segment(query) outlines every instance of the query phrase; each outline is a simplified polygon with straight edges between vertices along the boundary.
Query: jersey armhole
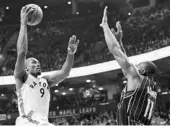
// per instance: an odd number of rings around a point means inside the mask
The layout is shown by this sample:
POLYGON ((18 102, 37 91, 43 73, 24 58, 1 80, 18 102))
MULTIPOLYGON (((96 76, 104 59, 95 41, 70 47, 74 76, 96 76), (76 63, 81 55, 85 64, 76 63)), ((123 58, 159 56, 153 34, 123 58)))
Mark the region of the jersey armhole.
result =
POLYGON ((15 93, 19 92, 21 88, 22 88, 24 83, 25 83, 28 78, 29 75, 25 72, 23 76, 19 78, 18 78, 20 82, 21 80, 21 84, 22 83, 20 88, 17 92, 16 86, 15 85, 14 91, 15 93))
POLYGON ((16 77, 22 82, 20 83, 25 83, 29 75, 28 75, 25 71, 21 77, 16 77))
POLYGON ((28 77, 28 73, 27 75, 26 71, 22 78, 22 82, 25 83, 28 77))

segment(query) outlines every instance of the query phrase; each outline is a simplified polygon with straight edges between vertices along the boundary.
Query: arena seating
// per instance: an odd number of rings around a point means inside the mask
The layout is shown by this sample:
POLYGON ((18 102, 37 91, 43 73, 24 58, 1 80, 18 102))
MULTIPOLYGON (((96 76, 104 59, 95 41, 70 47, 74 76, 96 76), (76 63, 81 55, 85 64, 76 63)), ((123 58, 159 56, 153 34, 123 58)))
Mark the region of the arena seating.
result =
MULTIPOLYGON (((97 63, 113 60, 113 56, 109 52, 105 43, 103 33, 99 25, 101 21, 101 15, 92 15, 89 17, 77 18, 69 20, 65 20, 44 22, 37 27, 29 27, 28 33, 29 45, 28 57, 33 56, 40 60, 41 65, 43 71, 50 71, 60 69, 65 60, 67 52, 66 50, 69 38, 74 33, 80 40, 80 44, 75 58, 74 67, 84 66, 97 63)), ((126 20, 121 20, 121 24, 123 27, 124 35, 123 40, 123 44, 128 56, 135 55, 161 48, 166 46, 170 44, 169 31, 169 23, 170 13, 168 8, 153 8, 147 12, 141 13, 136 14, 126 20)), ((12 75, 16 58, 16 44, 18 35, 19 25, 1 25, 0 38, 1 52, 3 52, 4 60, 3 64, 1 64, 0 75, 12 75)), ((111 26, 115 26, 116 19, 109 22, 111 26)), ((108 17, 112 18, 116 16, 111 13, 108 17)))

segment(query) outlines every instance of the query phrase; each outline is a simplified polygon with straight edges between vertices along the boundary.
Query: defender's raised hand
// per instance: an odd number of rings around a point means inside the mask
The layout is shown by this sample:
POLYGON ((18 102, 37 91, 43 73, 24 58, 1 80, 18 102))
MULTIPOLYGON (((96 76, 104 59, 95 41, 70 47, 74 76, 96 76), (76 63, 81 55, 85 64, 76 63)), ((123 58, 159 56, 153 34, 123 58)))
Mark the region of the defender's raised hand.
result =
POLYGON ((120 24, 120 21, 117 21, 116 24, 117 31, 122 31, 122 28, 120 24))
POLYGON ((115 32, 114 28, 111 28, 111 30, 113 34, 116 38, 118 42, 120 45, 122 52, 126 55, 127 55, 125 50, 123 46, 122 40, 123 36, 123 33, 122 28, 119 21, 116 23, 117 32, 115 32))
POLYGON ((68 52, 71 54, 75 54, 76 53, 79 42, 79 38, 78 40, 74 34, 71 38, 70 36, 68 48, 68 52))
POLYGON ((102 21, 103 22, 99 25, 102 27, 105 25, 108 25, 107 20, 107 7, 108 9, 107 5, 104 9, 102 21))
POLYGON ((116 23, 117 32, 115 32, 114 28, 111 28, 112 33, 114 34, 116 38, 119 43, 121 42, 123 37, 123 33, 122 28, 119 21, 117 22, 116 23))

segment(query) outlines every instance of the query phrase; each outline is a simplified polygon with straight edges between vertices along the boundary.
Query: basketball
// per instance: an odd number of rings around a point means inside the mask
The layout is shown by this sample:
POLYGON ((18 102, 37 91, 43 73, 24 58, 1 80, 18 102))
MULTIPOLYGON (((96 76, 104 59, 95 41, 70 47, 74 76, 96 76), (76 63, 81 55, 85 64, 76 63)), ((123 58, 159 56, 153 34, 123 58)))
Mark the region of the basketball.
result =
POLYGON ((27 8, 31 6, 35 11, 34 12, 29 14, 28 17, 28 23, 26 23, 30 26, 33 26, 38 25, 41 21, 43 17, 43 13, 42 10, 38 5, 34 4, 30 4, 26 5, 27 7, 27 8))

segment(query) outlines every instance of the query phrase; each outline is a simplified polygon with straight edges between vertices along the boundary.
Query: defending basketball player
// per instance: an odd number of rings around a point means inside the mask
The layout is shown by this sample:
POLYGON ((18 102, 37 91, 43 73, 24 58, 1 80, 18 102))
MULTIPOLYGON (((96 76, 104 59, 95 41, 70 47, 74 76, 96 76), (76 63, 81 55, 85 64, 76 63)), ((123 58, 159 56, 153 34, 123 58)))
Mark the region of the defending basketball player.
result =
POLYGON ((156 101, 157 94, 155 90, 156 85, 152 78, 153 78, 156 72, 156 67, 153 63, 149 61, 143 62, 139 64, 136 66, 130 62, 127 56, 122 52, 121 47, 117 40, 115 36, 110 29, 107 22, 107 7, 105 7, 102 22, 100 25, 103 29, 106 42, 110 52, 111 52, 123 71, 124 75, 127 79, 127 84, 122 92, 122 94, 120 102, 118 106, 117 115, 117 123, 120 125, 135 125, 146 124, 144 125, 150 124, 151 119, 154 108, 156 101))
POLYGON ((30 8, 26 6, 22 8, 21 13, 21 22, 19 35, 17 45, 17 59, 14 72, 14 76, 16 81, 16 91, 18 98, 18 102, 19 116, 16 121, 16 126, 49 126, 53 125, 48 122, 49 105, 50 99, 50 92, 49 88, 53 86, 54 86, 62 81, 68 76, 73 65, 74 59, 74 54, 76 53, 78 44, 79 44, 79 40, 76 39, 76 36, 72 36, 69 41, 68 50, 68 54, 65 62, 61 70, 56 71, 54 74, 40 78, 37 76, 41 74, 41 68, 40 64, 38 60, 34 58, 30 58, 26 59, 27 50, 28 46, 27 33, 27 27, 28 15, 34 11, 30 8))

